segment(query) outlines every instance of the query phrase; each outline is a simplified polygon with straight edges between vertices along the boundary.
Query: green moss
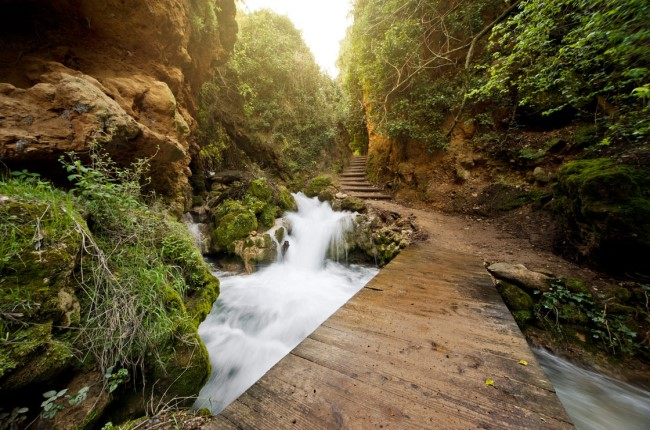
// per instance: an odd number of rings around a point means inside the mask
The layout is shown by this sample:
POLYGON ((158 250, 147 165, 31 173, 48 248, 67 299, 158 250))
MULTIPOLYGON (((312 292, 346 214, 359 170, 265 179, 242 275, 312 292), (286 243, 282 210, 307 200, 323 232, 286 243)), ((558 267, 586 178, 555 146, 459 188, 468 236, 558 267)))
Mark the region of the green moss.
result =
POLYGON ((345 210, 347 211, 363 213, 367 210, 367 205, 363 200, 353 197, 347 197, 343 199, 339 203, 340 210, 345 210))
POLYGON ((158 360, 154 363, 151 372, 151 379, 156 382, 154 388, 157 394, 164 401, 178 400, 189 406, 204 384, 211 372, 211 367, 206 347, 196 333, 196 327, 188 326, 184 334, 177 336, 175 341, 165 346, 158 360), (185 399, 184 403, 181 399, 185 399))
POLYGON ((534 304, 531 296, 518 287, 505 281, 499 281, 497 288, 508 308, 512 311, 532 311, 534 304))
POLYGON ((286 211, 297 211, 297 205, 294 198, 288 189, 283 186, 279 186, 279 192, 277 201, 280 208, 286 211))
POLYGON ((195 207, 202 206, 205 204, 205 200, 200 196, 193 196, 192 199, 192 207, 195 207))
POLYGON ((240 203, 232 200, 230 200, 218 208, 217 215, 221 215, 216 223, 216 227, 213 232, 213 238, 215 242, 222 250, 226 250, 231 253, 234 251, 234 241, 242 239, 258 228, 258 222, 255 213, 244 206, 240 203))
POLYGON ((534 320, 534 315, 533 311, 529 310, 518 310, 516 311, 512 311, 512 314, 515 321, 520 328, 526 327, 530 322, 534 320))
POLYGON ((607 158, 578 160, 567 163, 559 172, 557 185, 555 189, 555 209, 563 223, 566 242, 581 252, 583 257, 593 260, 606 269, 618 271, 640 271, 647 274, 648 267, 645 256, 650 254, 650 172, 631 166, 618 164, 607 158))
POLYGON ((203 273, 204 280, 200 289, 197 289, 188 295, 185 300, 185 305, 188 313, 198 326, 199 323, 203 321, 210 312, 214 303, 217 299, 220 291, 218 279, 209 273, 203 273))
POLYGON ((573 139, 574 143, 577 147, 582 148, 594 145, 598 142, 598 131, 597 127, 593 124, 587 124, 579 127, 575 130, 573 139))
POLYGON ((580 279, 574 278, 562 278, 561 281, 571 293, 577 294, 581 293, 586 295, 591 296, 591 292, 585 283, 585 282, 580 279))
POLYGON ((275 237, 278 243, 282 243, 283 240, 286 234, 286 230, 284 227, 280 227, 276 230, 275 231, 275 237))
POLYGON ((306 196, 311 197, 316 197, 324 190, 328 187, 332 185, 332 181, 330 177, 322 175, 312 179, 305 188, 304 192, 306 196))
POLYGON ((581 325, 585 325, 590 321, 584 309, 574 303, 563 303, 557 306, 557 316, 559 320, 567 323, 581 325))
POLYGON ((281 211, 279 207, 271 204, 267 204, 258 216, 258 220, 260 225, 266 228, 269 228, 273 226, 276 218, 281 215, 281 211))
POLYGON ((268 182, 265 178, 259 178, 252 181, 249 186, 248 193, 253 196, 265 202, 271 201, 273 194, 271 187, 268 182))
POLYGON ((640 311, 634 307, 621 304, 617 303, 612 303, 607 306, 607 313, 614 315, 623 315, 632 316, 636 315, 640 311))

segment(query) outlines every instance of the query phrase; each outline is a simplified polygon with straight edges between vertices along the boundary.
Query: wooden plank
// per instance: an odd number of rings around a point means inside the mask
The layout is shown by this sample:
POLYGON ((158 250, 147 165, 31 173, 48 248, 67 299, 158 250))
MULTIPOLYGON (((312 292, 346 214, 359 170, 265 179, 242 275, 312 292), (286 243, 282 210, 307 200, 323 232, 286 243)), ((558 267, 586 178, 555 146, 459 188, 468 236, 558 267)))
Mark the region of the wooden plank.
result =
POLYGON ((223 418, 238 428, 393 428, 397 429, 444 428, 510 428, 551 429, 572 428, 570 421, 550 384, 480 262, 474 257, 438 248, 433 243, 414 245, 402 252, 357 294, 235 402, 222 412, 223 418), (495 381, 494 387, 485 384, 487 377, 495 381), (528 362, 527 367, 518 363, 522 359, 528 362))

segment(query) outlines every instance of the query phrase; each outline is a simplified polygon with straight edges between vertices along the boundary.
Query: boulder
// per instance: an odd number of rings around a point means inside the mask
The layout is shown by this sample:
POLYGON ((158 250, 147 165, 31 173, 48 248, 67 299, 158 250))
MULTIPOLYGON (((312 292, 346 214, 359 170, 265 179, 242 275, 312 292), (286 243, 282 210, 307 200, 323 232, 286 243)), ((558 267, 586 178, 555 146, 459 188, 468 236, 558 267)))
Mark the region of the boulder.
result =
POLYGON ((541 184, 545 184, 551 181, 551 174, 542 168, 538 166, 533 171, 532 175, 535 181, 541 184))
POLYGON ((507 281, 527 290, 549 291, 550 282, 553 278, 547 275, 527 269, 523 264, 512 264, 503 262, 491 264, 487 269, 495 278, 507 281))

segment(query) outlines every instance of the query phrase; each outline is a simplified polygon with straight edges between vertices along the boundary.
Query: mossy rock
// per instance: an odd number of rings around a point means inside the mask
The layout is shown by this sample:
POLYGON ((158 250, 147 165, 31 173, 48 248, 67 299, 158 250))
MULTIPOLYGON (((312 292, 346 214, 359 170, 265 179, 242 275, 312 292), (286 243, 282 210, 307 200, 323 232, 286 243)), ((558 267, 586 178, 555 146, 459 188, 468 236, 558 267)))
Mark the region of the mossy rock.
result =
POLYGON ((304 190, 304 194, 309 197, 315 197, 319 195, 323 191, 327 188, 332 185, 332 179, 328 176, 322 175, 314 178, 308 183, 304 190))
POLYGON ((183 404, 189 406, 207 380, 211 372, 211 365, 206 347, 196 333, 196 327, 191 324, 180 328, 174 339, 167 344, 161 346, 158 359, 153 361, 150 376, 150 382, 153 386, 157 397, 163 402, 174 400, 179 400, 183 404))
POLYGON ((529 323, 535 319, 533 311, 527 309, 525 310, 519 310, 511 312, 515 321, 520 328, 526 327, 529 323))
POLYGON ((259 224, 263 227, 267 228, 271 228, 274 224, 277 217, 281 215, 281 210, 279 207, 272 204, 267 204, 260 213, 258 217, 259 224))
POLYGON ((271 187, 267 179, 263 178, 259 178, 252 181, 251 182, 248 189, 248 194, 249 194, 265 202, 271 201, 273 196, 273 192, 271 187))
POLYGON ((631 306, 627 306, 622 304, 616 303, 612 303, 607 306, 607 313, 614 315, 622 315, 635 316, 639 313, 639 309, 631 306))
POLYGON ((367 206, 365 202, 358 198, 349 196, 335 202, 333 206, 336 210, 340 210, 354 212, 363 213, 367 211, 367 206))
POLYGON ((0 264, 0 312, 20 315, 14 320, 3 320, 0 330, 0 334, 5 341, 0 343, 0 386, 13 390, 48 381, 70 367, 73 358, 71 342, 65 337, 66 331, 60 329, 79 323, 79 306, 72 280, 82 242, 82 236, 77 226, 86 227, 67 194, 52 189, 36 188, 28 185, 23 189, 9 189, 10 184, 0 183, 0 236, 2 236, 0 264))
POLYGON ((580 279, 574 278, 561 278, 561 282, 571 293, 578 294, 585 294, 591 296, 592 294, 584 281, 580 279))
POLYGON ((289 211, 297 211, 297 204, 293 196, 289 190, 285 186, 280 186, 279 189, 278 197, 277 201, 279 206, 282 210, 289 211))
POLYGON ((585 325, 589 322, 589 318, 585 312, 583 308, 578 306, 573 303, 562 303, 557 306, 557 317, 560 321, 576 325, 585 325))
POLYGON ((274 236, 278 243, 282 243, 286 235, 286 231, 285 227, 280 227, 276 230, 275 231, 274 236))
POLYGON ((247 209, 240 204, 239 206, 231 205, 234 210, 226 214, 218 220, 216 227, 213 232, 213 240, 222 250, 226 250, 231 253, 234 251, 234 242, 246 237, 253 231, 258 230, 258 222, 255 213, 247 209))
POLYGON ((533 300, 530 295, 515 285, 501 280, 497 284, 497 288, 508 308, 512 311, 532 311, 534 304, 533 300))
POLYGON ((318 193, 318 197, 319 201, 324 202, 326 201, 330 203, 334 201, 335 197, 335 190, 334 190, 329 187, 327 188, 322 190, 318 193))
POLYGON ((205 201, 203 197, 199 196, 192 196, 192 207, 199 207, 204 205, 205 203, 205 201))
POLYGON ((559 172, 557 185, 555 189, 555 210, 562 222, 564 231, 560 241, 568 243, 573 254, 577 251, 582 258, 596 262, 602 268, 614 272, 635 272, 648 273, 647 257, 650 253, 650 172, 631 166, 618 164, 607 158, 570 161, 559 172))

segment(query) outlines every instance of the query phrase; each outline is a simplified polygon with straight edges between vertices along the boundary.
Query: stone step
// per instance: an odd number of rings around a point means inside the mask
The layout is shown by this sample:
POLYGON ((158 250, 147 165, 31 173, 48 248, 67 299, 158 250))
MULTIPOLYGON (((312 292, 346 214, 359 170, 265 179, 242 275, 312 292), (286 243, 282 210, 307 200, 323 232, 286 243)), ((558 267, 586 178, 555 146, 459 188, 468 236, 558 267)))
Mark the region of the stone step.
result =
POLYGON ((365 178, 365 174, 363 173, 342 173, 340 176, 343 178, 361 178, 361 179, 365 178))
POLYGON ((383 193, 383 190, 376 188, 372 186, 342 186, 342 189, 346 191, 365 192, 376 192, 383 193))
POLYGON ((351 192, 347 194, 351 195, 350 196, 362 199, 388 200, 392 199, 392 197, 388 195, 380 193, 371 193, 355 192, 351 192))

